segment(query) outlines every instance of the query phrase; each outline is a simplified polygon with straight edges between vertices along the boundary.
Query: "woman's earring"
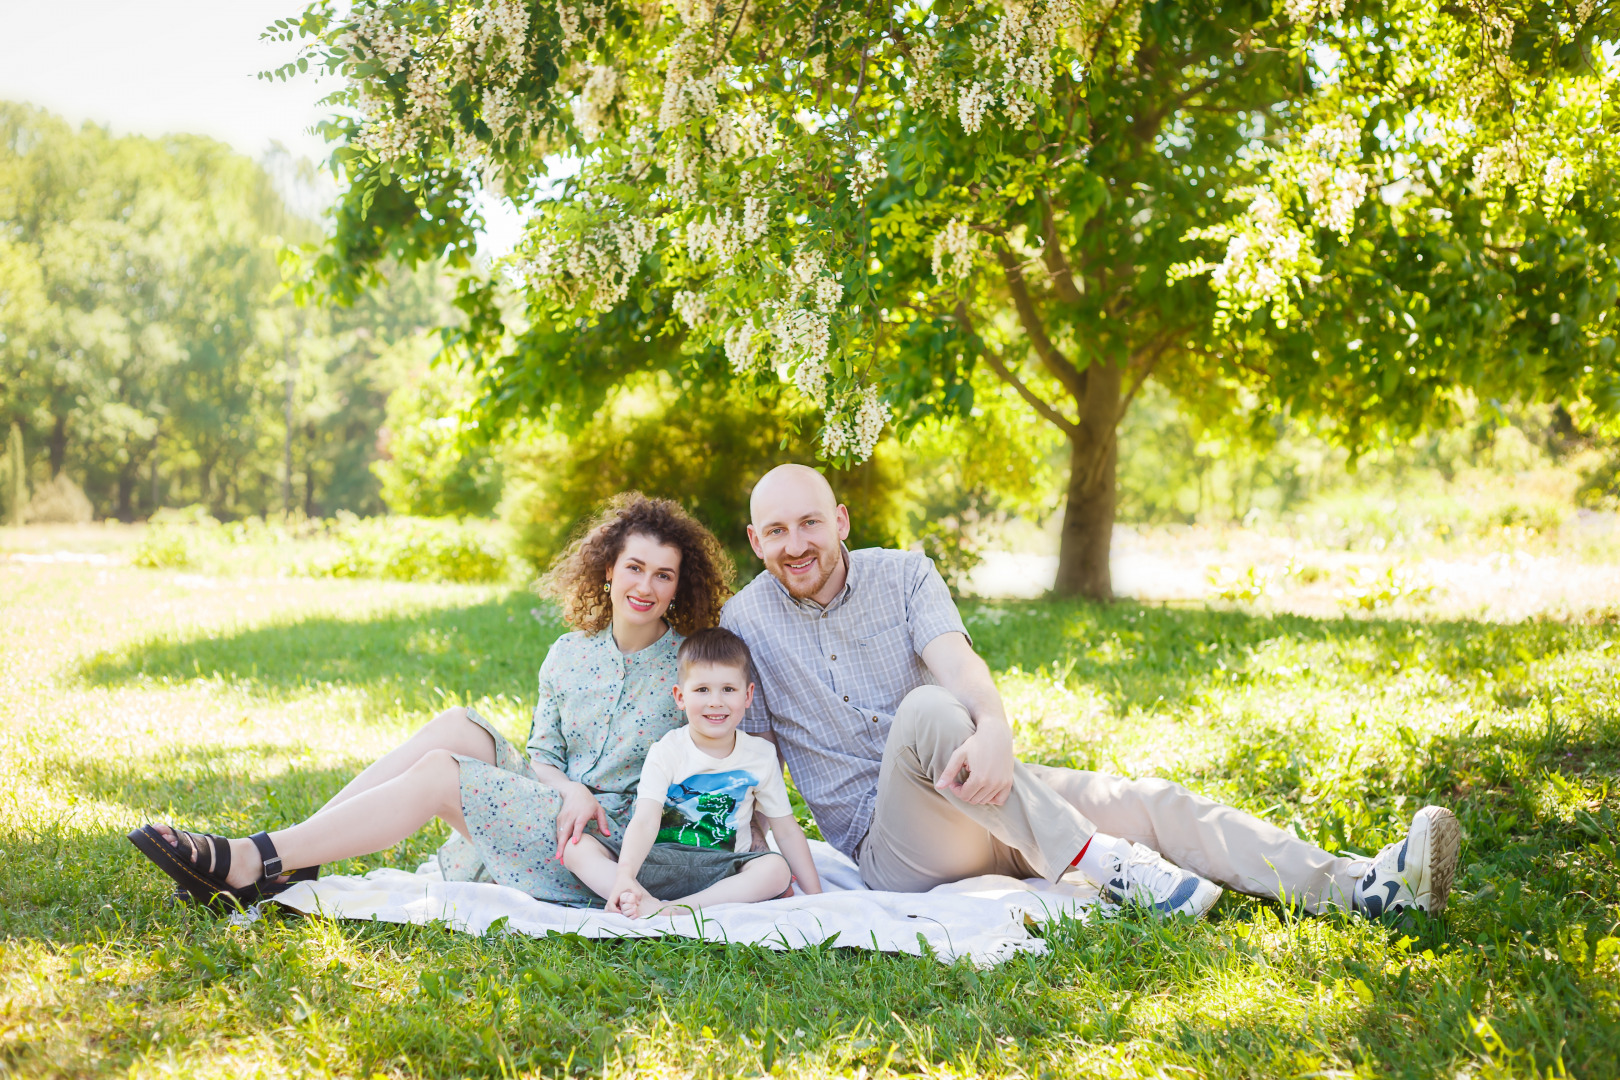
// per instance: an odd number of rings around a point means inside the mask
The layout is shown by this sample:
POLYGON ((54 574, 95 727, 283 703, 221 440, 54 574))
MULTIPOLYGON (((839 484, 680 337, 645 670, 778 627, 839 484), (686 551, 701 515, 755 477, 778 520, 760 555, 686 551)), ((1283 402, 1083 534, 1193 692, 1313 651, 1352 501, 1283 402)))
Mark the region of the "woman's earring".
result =
POLYGON ((604 592, 611 592, 611 580, 604 582, 603 588, 604 592))

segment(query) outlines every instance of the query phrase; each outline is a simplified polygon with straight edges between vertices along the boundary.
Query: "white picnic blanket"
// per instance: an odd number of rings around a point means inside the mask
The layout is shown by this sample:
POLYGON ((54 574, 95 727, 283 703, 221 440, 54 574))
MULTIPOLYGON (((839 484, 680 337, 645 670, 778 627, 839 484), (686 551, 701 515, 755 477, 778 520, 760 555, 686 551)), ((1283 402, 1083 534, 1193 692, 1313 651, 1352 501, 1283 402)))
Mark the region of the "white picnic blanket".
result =
POLYGON ((989 874, 942 886, 924 894, 868 890, 852 861, 824 842, 811 841, 812 852, 826 892, 752 904, 722 904, 691 912, 634 920, 615 914, 539 901, 520 891, 496 884, 444 882, 432 861, 416 873, 384 868, 362 876, 335 876, 297 885, 276 897, 277 902, 307 914, 337 918, 420 924, 441 921, 460 931, 479 935, 504 916, 506 931, 536 936, 557 932, 596 938, 678 936, 713 941, 760 945, 779 950, 822 944, 919 955, 925 948, 946 963, 965 957, 980 967, 996 964, 1018 953, 1044 951, 1045 945, 1029 928, 1057 917, 1088 919, 1099 900, 1096 889, 1073 874, 1057 884, 989 874))

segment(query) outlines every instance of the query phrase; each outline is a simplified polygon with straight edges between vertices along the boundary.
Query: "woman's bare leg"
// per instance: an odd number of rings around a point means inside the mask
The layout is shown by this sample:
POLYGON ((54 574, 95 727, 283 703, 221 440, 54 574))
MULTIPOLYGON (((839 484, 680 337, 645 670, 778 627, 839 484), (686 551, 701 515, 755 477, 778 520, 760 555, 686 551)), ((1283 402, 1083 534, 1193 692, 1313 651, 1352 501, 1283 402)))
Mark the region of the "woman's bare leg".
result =
POLYGON ((356 776, 315 813, 318 817, 338 806, 403 774, 430 751, 441 750, 476 758, 490 764, 495 763, 495 742, 486 730, 468 718, 466 707, 454 707, 443 712, 427 723, 402 744, 373 763, 356 776))
MULTIPOLYGON (((428 750, 401 773, 322 811, 302 823, 268 834, 287 871, 381 851, 412 835, 437 816, 466 836, 467 829, 460 805, 460 764, 450 751, 442 748, 428 750)), ((249 838, 230 840, 231 860, 228 884, 239 888, 259 879, 263 868, 259 852, 249 838)))

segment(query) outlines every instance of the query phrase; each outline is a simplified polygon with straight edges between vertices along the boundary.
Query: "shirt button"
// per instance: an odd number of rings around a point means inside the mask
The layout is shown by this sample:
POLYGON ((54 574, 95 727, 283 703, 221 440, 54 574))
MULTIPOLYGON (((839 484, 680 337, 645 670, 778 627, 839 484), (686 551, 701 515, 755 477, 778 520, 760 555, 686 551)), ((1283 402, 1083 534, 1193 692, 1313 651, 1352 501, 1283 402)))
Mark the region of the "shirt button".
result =
POLYGON ((849 702, 849 695, 848 697, 847 695, 843 697, 844 702, 849 702))
POLYGON ((877 723, 880 719, 876 716, 872 716, 872 722, 877 723))
POLYGON ((837 655, 833 653, 830 657, 831 661, 836 661, 837 659, 837 655))

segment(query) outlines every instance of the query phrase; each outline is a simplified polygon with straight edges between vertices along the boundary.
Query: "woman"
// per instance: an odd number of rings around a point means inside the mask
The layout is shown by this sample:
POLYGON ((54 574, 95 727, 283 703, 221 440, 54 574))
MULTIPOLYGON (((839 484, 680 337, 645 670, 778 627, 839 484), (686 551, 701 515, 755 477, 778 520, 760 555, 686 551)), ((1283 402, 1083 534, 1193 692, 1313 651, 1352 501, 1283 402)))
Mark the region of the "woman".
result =
MULTIPOLYGON (((600 903, 560 862, 562 846, 593 826, 608 836, 624 828, 634 807, 636 784, 648 747, 681 723, 673 697, 676 651, 684 634, 716 624, 727 591, 730 563, 712 534, 672 502, 631 493, 620 496, 556 562, 548 581, 573 631, 555 641, 540 670, 540 695, 529 738, 529 761, 472 708, 454 707, 432 720, 402 745, 368 767, 309 819, 286 829, 233 840, 150 824, 129 834, 132 843, 197 900, 250 903, 288 887, 288 872, 379 851, 400 842, 437 816, 456 832, 441 854, 441 865, 450 880, 492 880, 550 902, 600 903)), ((308 868, 292 877, 313 877, 308 868)))

